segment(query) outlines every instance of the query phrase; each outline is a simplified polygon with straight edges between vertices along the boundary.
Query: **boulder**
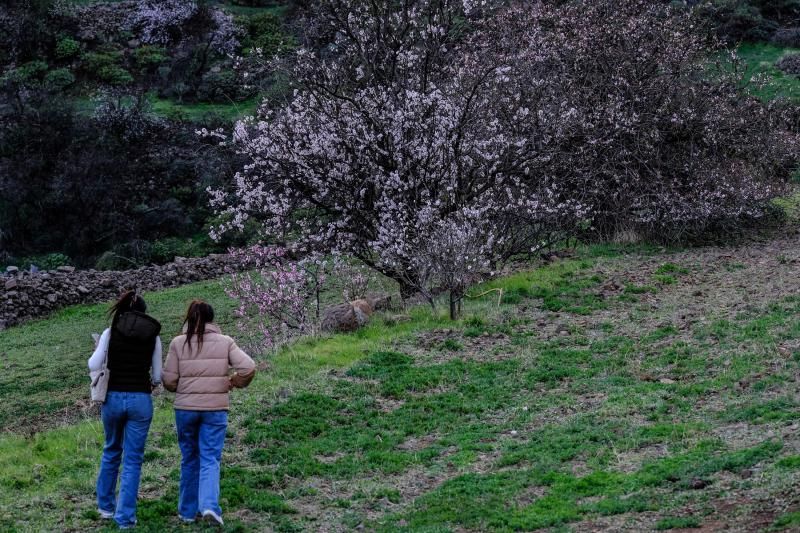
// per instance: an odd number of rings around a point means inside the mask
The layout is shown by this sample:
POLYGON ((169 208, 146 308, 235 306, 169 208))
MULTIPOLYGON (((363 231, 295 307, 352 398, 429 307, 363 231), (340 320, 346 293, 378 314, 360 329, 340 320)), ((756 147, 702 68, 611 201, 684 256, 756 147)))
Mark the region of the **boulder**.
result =
POLYGON ((75 271, 75 267, 71 266, 69 266, 63 265, 65 266, 60 266, 55 269, 59 272, 66 273, 72 273, 75 271))
POLYGON ((19 268, 16 266, 9 266, 6 268, 6 272, 9 273, 15 273, 19 271, 19 268))
POLYGON ((323 331, 336 332, 352 332, 364 326, 368 321, 370 316, 377 310, 389 309, 391 301, 391 296, 371 296, 364 299, 355 300, 350 302, 329 307, 324 310, 320 326, 323 331))
POLYGON ((5 288, 6 290, 10 290, 16 288, 18 284, 16 279, 11 279, 7 280, 5 284, 5 288))
POLYGON ((350 332, 355 331, 367 323, 369 316, 360 308, 355 306, 351 303, 346 303, 335 305, 325 309, 321 322, 321 326, 322 330, 332 332, 350 332))

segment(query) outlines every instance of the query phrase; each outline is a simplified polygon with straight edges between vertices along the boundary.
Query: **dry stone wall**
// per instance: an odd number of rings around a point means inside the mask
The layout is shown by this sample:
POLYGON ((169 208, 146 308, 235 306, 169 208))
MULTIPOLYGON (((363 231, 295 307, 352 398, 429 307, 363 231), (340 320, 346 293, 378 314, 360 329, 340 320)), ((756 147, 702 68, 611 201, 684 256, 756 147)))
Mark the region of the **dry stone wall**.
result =
POLYGON ((59 309, 76 304, 105 302, 115 298, 125 289, 134 288, 143 291, 151 291, 219 277, 232 271, 241 269, 241 265, 227 254, 215 254, 202 258, 177 258, 174 262, 159 266, 149 266, 127 271, 114 271, 76 270, 72 267, 62 266, 55 270, 33 273, 10 267, 0 277, 0 330, 36 318, 45 316, 59 309))

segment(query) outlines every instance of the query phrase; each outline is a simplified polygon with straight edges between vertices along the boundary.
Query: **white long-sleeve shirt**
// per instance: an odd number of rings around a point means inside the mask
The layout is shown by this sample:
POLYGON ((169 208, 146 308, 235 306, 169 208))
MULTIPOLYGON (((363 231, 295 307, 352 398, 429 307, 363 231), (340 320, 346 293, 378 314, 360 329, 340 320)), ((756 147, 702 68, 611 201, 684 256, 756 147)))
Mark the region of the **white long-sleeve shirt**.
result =
MULTIPOLYGON (((110 327, 102 333, 94 352, 88 361, 89 371, 101 370, 103 364, 110 340, 110 327)), ((155 385, 161 384, 162 375, 162 346, 160 336, 156 336, 152 357, 151 368, 151 382, 155 385)))

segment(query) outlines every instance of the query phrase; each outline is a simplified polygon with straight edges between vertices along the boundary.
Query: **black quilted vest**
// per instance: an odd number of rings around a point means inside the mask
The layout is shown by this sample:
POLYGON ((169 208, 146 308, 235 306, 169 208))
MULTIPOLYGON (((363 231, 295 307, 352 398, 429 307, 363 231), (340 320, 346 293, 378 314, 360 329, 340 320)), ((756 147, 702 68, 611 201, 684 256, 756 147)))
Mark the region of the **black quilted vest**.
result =
POLYGON ((110 371, 110 377, 108 390, 124 392, 151 392, 150 379, 150 370, 156 337, 160 334, 161 324, 146 314, 134 311, 130 311, 120 315, 119 319, 112 325, 108 355, 108 367, 110 371))

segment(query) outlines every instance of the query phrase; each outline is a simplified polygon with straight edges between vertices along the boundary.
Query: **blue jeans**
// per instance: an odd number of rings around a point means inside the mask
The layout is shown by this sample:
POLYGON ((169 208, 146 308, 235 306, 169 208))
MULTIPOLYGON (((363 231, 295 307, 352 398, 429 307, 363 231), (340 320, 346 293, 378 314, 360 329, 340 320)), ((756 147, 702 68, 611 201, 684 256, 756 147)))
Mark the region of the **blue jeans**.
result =
POLYGON ((101 416, 104 428, 105 442, 96 486, 98 509, 114 513, 114 519, 121 527, 130 526, 136 523, 136 511, 138 490, 146 440, 153 415, 152 399, 150 393, 136 393, 109 391, 101 409, 101 416), (122 463, 122 471, 118 499, 115 494, 120 463, 122 463))
POLYGON ((176 409, 175 414, 179 446, 182 454, 178 510, 181 517, 187 519, 194 519, 198 512, 209 510, 213 511, 221 516, 222 512, 219 503, 220 468, 222 451, 227 427, 228 411, 193 411, 176 409))

